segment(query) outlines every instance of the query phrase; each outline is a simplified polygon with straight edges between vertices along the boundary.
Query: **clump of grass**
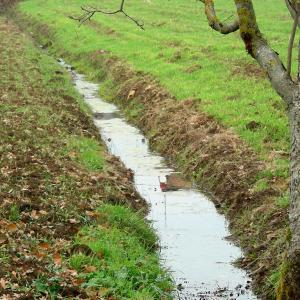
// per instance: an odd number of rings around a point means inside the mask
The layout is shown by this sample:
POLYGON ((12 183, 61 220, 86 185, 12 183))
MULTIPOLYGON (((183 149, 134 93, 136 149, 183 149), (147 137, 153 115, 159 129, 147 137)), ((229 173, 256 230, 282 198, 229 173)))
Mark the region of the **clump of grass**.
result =
POLYGON ((151 225, 146 223, 142 215, 138 213, 133 214, 129 208, 123 206, 115 205, 117 206, 106 205, 102 205, 98 210, 101 216, 101 219, 104 223, 108 222, 110 225, 122 230, 127 233, 135 236, 147 249, 152 249, 156 248, 157 244, 157 237, 154 231, 150 226, 151 225))
POLYGON ((84 280, 83 287, 88 288, 93 288, 103 291, 106 296, 117 296, 123 299, 145 299, 140 297, 149 297, 147 299, 160 299, 165 296, 168 300, 172 287, 172 283, 170 277, 159 265, 159 261, 158 254, 148 246, 156 244, 156 237, 152 229, 144 222, 142 217, 134 213, 129 209, 118 205, 103 205, 98 210, 100 217, 97 225, 83 227, 78 235, 76 243, 88 246, 91 249, 94 255, 88 255, 81 253, 76 253, 72 255, 69 261, 71 266, 76 269, 84 280))
POLYGON ((289 206, 290 200, 289 193, 287 192, 285 193, 278 198, 276 200, 276 205, 280 208, 287 208, 289 206))
POLYGON ((76 154, 76 160, 83 165, 89 170, 94 171, 99 171, 103 170, 105 162, 104 160, 103 149, 99 144, 99 142, 93 139, 85 137, 73 137, 68 140, 68 146, 67 146, 69 151, 74 151, 76 154))
POLYGON ((19 207, 15 204, 14 204, 10 207, 9 214, 9 220, 15 222, 17 222, 20 218, 20 214, 19 207))
POLYGON ((265 178, 263 178, 259 180, 255 183, 254 188, 255 191, 258 192, 265 190, 270 186, 268 182, 265 178))
POLYGON ((276 291, 279 287, 280 284, 281 274, 280 270, 275 270, 268 278, 267 280, 268 284, 272 290, 276 291))

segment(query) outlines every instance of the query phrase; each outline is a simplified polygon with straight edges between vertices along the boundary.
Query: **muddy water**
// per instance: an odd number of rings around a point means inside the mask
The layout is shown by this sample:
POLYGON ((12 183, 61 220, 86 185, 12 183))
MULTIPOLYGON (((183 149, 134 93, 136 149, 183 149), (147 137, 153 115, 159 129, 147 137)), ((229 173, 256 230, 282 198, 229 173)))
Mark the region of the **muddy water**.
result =
POLYGON ((169 191, 162 183, 166 182, 166 176, 172 174, 173 170, 168 168, 163 158, 149 150, 148 142, 138 129, 128 124, 116 106, 106 102, 98 97, 99 85, 86 81, 84 76, 71 70, 71 67, 60 61, 71 73, 76 87, 94 113, 94 121, 99 130, 111 153, 119 157, 127 167, 133 170, 135 183, 137 190, 151 204, 151 211, 148 217, 151 220, 160 238, 162 263, 171 271, 178 288, 173 298, 180 299, 234 299, 245 300, 257 299, 252 293, 249 288, 250 279, 244 271, 236 268, 232 265, 233 261, 242 255, 240 250, 225 239, 229 234, 226 221, 222 215, 218 214, 212 202, 205 196, 198 191, 191 188, 186 188, 181 181, 182 189, 169 191), (162 191, 162 186, 167 191, 162 191))

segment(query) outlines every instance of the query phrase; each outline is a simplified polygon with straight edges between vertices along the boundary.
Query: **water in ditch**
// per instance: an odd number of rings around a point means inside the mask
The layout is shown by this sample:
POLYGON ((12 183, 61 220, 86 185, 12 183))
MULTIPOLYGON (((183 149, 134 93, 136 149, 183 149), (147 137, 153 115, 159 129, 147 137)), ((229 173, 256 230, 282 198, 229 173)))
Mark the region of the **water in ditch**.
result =
POLYGON ((234 267, 232 263, 238 258, 242 256, 241 250, 224 238, 229 235, 227 223, 224 217, 217 212, 212 202, 204 195, 182 180, 167 166, 163 157, 150 151, 147 140, 139 130, 128 123, 126 121, 116 106, 103 100, 98 96, 99 86, 86 80, 84 75, 79 74, 63 61, 60 59, 60 64, 67 68, 71 73, 76 87, 94 113, 94 122, 111 153, 117 156, 122 160, 126 167, 131 169, 134 173, 134 180, 137 191, 150 205, 151 210, 148 216, 157 232, 160 239, 162 264, 170 270, 178 288, 174 296, 175 299, 227 299, 250 300, 257 299, 250 290, 250 280, 245 271, 234 267))

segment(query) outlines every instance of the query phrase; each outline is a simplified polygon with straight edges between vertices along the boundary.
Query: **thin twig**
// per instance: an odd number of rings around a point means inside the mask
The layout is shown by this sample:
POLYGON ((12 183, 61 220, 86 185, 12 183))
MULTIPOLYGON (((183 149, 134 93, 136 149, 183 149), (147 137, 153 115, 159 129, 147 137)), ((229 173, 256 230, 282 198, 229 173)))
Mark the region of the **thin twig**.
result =
POLYGON ((145 30, 144 27, 144 23, 141 21, 134 18, 127 13, 124 9, 125 0, 122 0, 119 9, 114 11, 106 11, 90 6, 82 6, 81 9, 84 13, 82 15, 78 16, 68 16, 72 19, 79 22, 81 24, 80 25, 86 22, 86 21, 90 21, 93 16, 97 13, 101 13, 107 15, 122 14, 127 18, 133 22, 139 27, 143 30, 145 30))
POLYGON ((296 32, 298 24, 299 16, 299 14, 297 10, 296 12, 292 28, 291 33, 288 49, 288 56, 287 67, 287 71, 288 75, 291 75, 291 71, 292 59, 293 49, 296 32))

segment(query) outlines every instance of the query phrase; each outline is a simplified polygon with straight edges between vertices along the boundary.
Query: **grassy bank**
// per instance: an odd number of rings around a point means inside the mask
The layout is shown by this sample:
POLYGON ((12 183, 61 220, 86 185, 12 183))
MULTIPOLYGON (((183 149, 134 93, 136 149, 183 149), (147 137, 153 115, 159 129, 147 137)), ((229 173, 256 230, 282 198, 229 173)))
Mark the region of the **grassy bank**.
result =
POLYGON ((98 132, 92 122, 89 110, 73 87, 70 77, 58 65, 56 61, 37 50, 31 40, 8 20, 0 16, 1 59, 0 64, 0 137, 1 141, 0 152, 0 199, 0 299, 34 299, 38 298, 57 299, 157 299, 168 298, 170 289, 172 285, 169 276, 160 266, 156 251, 157 237, 144 217, 143 212, 147 210, 146 205, 135 192, 131 181, 132 175, 116 158, 109 155, 98 136, 98 132))
MULTIPOLYGON (((153 146, 177 163, 183 171, 203 187, 213 192, 216 202, 228 216, 233 231, 245 251, 246 256, 241 265, 251 270, 258 290, 264 299, 272 299, 280 278, 280 269, 287 237, 288 173, 289 136, 284 106, 278 96, 273 92, 265 75, 247 55, 237 34, 224 37, 210 30, 199 3, 180 0, 173 2, 156 0, 151 2, 129 1, 127 8, 129 13, 143 20, 146 28, 145 33, 121 16, 110 17, 99 15, 79 28, 66 16, 80 13, 80 6, 87 2, 76 0, 67 1, 61 0, 44 1, 38 0, 29 0, 20 2, 18 19, 35 38, 57 56, 63 56, 77 68, 95 80, 104 80, 102 91, 107 99, 115 101, 125 109, 130 119, 141 127, 148 135, 153 146)), ((259 22, 271 43, 284 59, 290 26, 290 19, 282 1, 254 1, 257 10, 259 22)), ((219 2, 221 20, 231 16, 233 7, 226 0, 219 2)), ((109 9, 118 5, 118 1, 102 1, 103 8, 109 9)), ((90 5, 96 4, 96 0, 90 0, 90 5)))

